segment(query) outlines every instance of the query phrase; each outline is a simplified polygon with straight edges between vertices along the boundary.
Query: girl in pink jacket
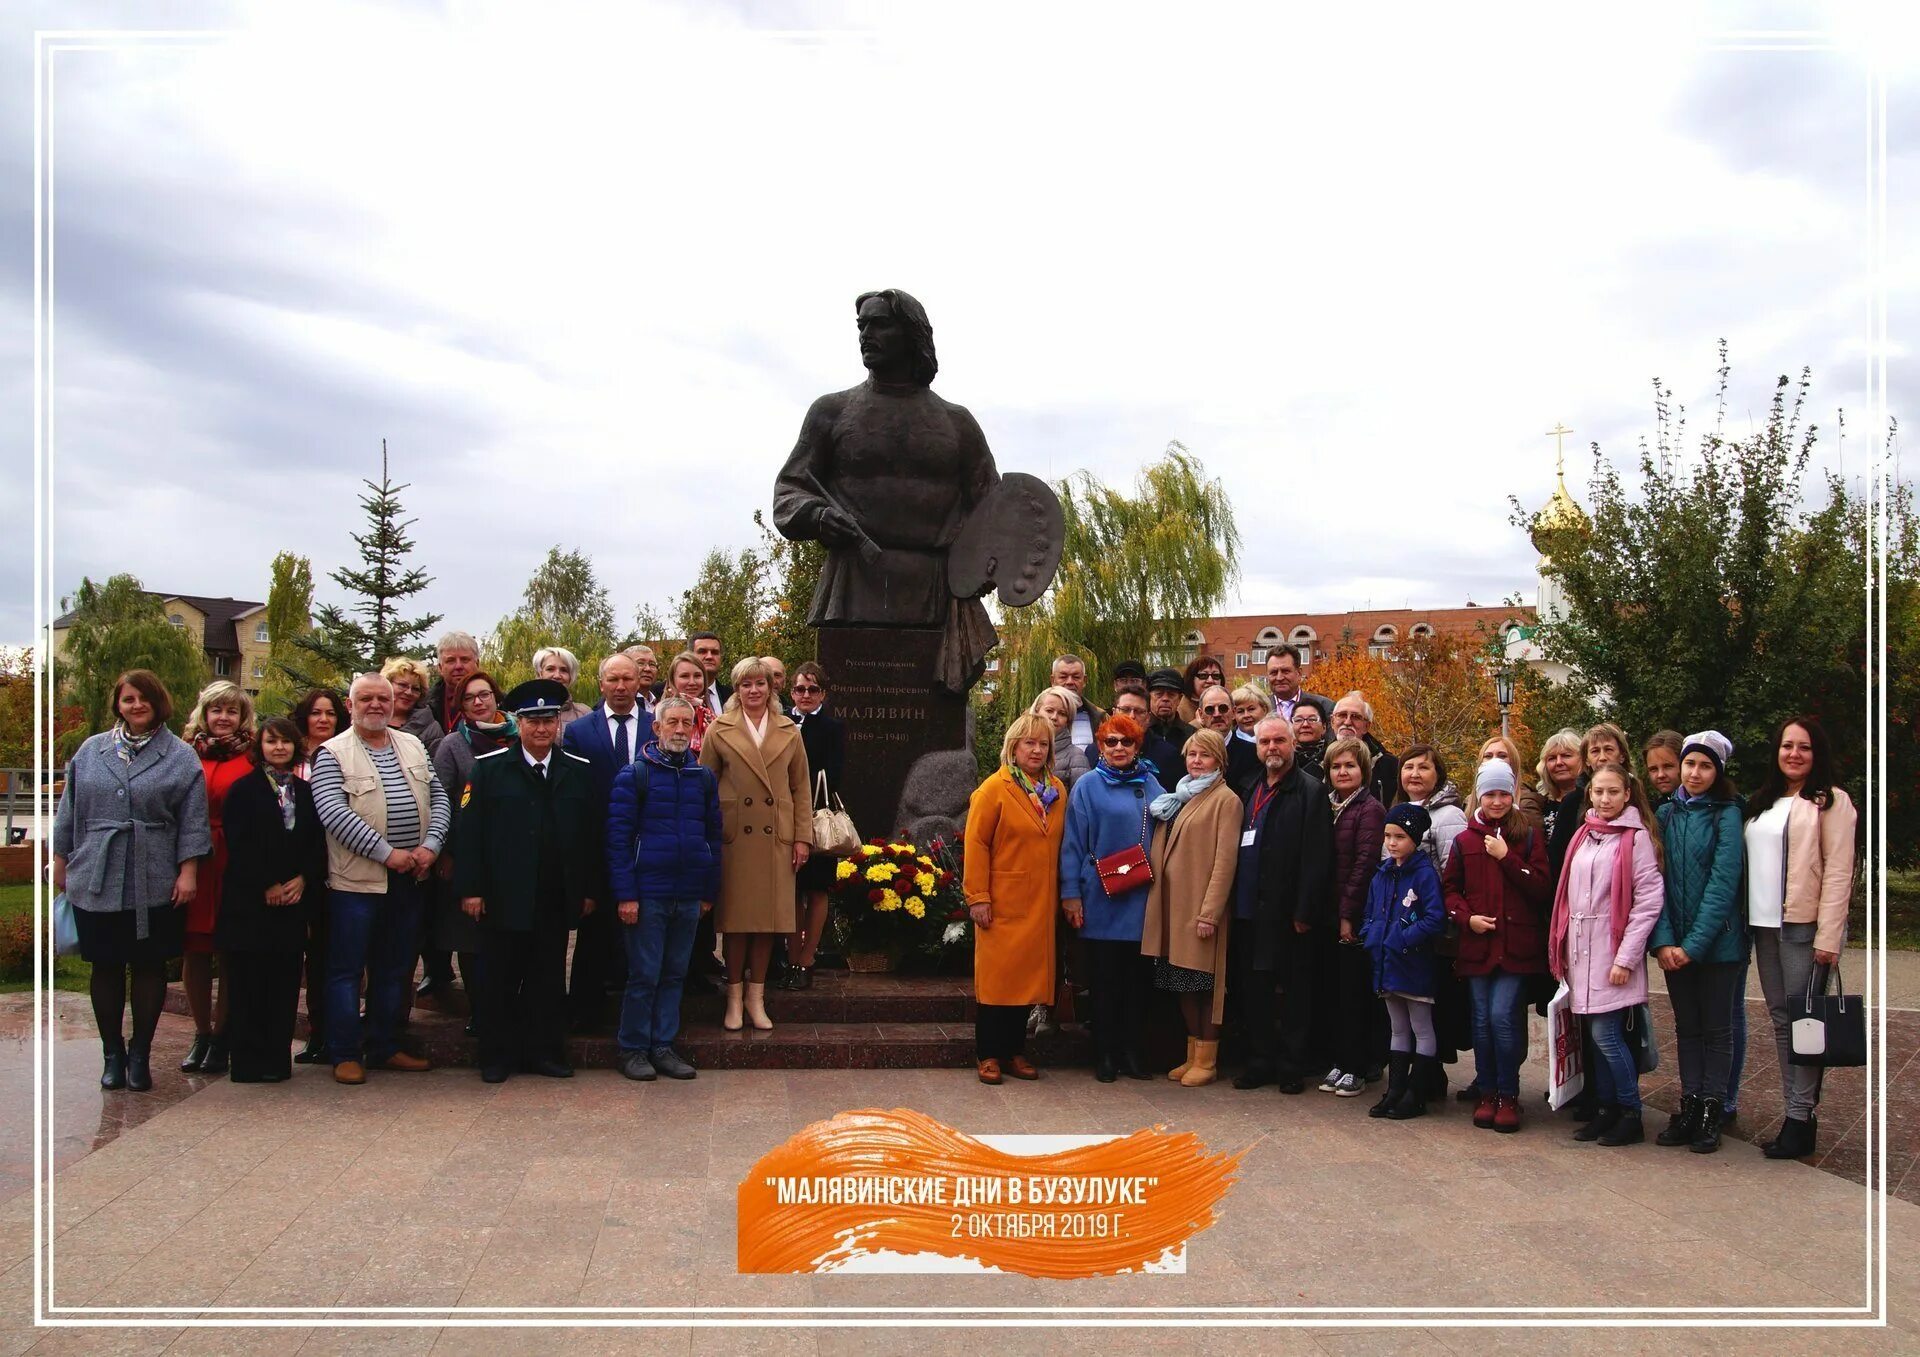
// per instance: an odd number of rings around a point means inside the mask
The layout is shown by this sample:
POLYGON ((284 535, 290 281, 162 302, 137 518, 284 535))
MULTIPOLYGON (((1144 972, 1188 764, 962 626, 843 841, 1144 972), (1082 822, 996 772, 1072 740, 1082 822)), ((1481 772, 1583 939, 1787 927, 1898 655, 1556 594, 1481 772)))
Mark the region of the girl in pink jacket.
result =
POLYGON ((1614 1147, 1644 1141, 1637 1066, 1624 1034, 1627 1017, 1647 1001, 1646 946, 1664 905, 1663 860, 1657 823, 1641 785, 1619 764, 1603 764, 1589 774, 1587 815, 1570 843, 1557 889, 1549 928, 1548 957, 1554 976, 1568 984, 1573 1010, 1584 1017, 1598 1058, 1592 1071, 1598 1098, 1598 1115, 1575 1133, 1575 1139, 1614 1147))

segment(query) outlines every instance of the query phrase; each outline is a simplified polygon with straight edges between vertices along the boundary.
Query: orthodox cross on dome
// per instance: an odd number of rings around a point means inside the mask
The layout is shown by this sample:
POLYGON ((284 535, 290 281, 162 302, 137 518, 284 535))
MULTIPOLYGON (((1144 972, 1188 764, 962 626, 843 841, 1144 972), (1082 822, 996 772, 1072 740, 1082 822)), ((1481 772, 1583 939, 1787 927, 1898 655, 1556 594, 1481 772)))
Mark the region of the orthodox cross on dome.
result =
POLYGON ((1556 477, 1564 477, 1564 436, 1575 431, 1564 426, 1562 422, 1556 420, 1556 428, 1547 432, 1546 436, 1552 436, 1556 438, 1556 477))

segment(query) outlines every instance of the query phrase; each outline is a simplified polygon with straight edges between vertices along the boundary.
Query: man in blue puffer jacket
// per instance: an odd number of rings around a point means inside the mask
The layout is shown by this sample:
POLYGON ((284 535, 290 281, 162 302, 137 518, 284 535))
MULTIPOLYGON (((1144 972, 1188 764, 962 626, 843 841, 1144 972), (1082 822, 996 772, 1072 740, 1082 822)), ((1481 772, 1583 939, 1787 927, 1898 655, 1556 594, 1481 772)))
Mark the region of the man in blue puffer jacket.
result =
POLYGON ((628 968, 618 1033, 624 1076, 650 1082, 660 1073, 675 1079, 694 1079, 696 1069, 672 1047, 679 1030, 682 993, 700 916, 711 909, 720 887, 721 818, 716 777, 690 753, 696 718, 691 702, 671 695, 659 701, 654 713, 653 736, 632 764, 620 770, 613 781, 606 823, 606 852, 611 893, 617 904, 628 968))

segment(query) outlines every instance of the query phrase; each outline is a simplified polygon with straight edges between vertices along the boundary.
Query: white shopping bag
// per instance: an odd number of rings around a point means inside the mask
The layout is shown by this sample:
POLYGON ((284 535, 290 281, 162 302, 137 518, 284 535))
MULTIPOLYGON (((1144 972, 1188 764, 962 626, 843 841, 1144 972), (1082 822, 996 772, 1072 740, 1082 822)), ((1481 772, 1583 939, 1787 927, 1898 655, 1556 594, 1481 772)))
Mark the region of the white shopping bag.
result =
POLYGON ((1556 1111, 1572 1100, 1584 1089, 1585 1077, 1581 1018, 1572 1010, 1569 986, 1563 981, 1549 1003, 1546 1017, 1549 1070, 1549 1106, 1556 1111))

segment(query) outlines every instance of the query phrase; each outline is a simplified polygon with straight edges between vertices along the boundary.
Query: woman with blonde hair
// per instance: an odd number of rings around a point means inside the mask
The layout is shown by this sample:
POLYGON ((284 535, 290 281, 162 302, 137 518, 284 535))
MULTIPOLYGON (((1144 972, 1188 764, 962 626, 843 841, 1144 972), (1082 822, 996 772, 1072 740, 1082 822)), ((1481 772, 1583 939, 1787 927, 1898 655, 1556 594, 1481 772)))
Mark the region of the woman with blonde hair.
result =
POLYGON ((1182 749, 1186 771, 1172 792, 1155 797, 1148 808, 1154 822, 1150 851, 1152 870, 1142 932, 1141 954, 1154 958, 1154 987, 1177 995, 1187 1033, 1186 1059, 1167 1076, 1190 1088, 1212 1083, 1217 1076, 1218 1034, 1224 1012, 1228 939, 1243 805, 1226 778, 1227 746, 1218 731, 1202 728, 1189 737, 1182 749))
POLYGON ((195 1040, 180 1067, 183 1072, 227 1073, 230 1057, 227 1029, 229 999, 224 978, 215 995, 216 928, 228 855, 223 820, 225 799, 230 789, 253 770, 254 710, 250 697, 231 681, 217 680, 202 689, 182 734, 199 758, 206 784, 211 845, 194 899, 187 908, 181 981, 196 1028, 195 1040))
MULTIPOLYGON (((561 646, 548 646, 536 650, 533 658, 534 676, 560 682, 571 691, 580 674, 580 662, 573 652, 561 646)), ((591 712, 594 708, 570 697, 568 704, 562 708, 559 720, 562 731, 572 721, 591 712)))
POLYGON ((431 704, 424 700, 431 684, 426 667, 418 660, 404 656, 387 659, 380 669, 381 675, 389 680, 394 692, 393 714, 388 726, 412 734, 422 742, 431 756, 447 732, 436 718, 431 704))
POLYGON ((1057 730, 1047 717, 1029 711, 1012 719, 1002 744, 1001 765, 972 794, 965 834, 963 887, 975 932, 976 1068, 981 1083, 1000 1085, 1004 1073, 1025 1081, 1038 1078, 1038 1070, 1026 1056, 1027 1016, 1032 1005, 1053 1001, 1055 980, 1055 919, 1058 906, 1059 859, 1066 818, 1067 788, 1049 769, 1057 730))
POLYGON ((1042 691, 1030 706, 1029 713, 1047 718, 1053 733, 1050 764, 1055 775, 1069 791, 1079 777, 1090 771, 1091 765, 1084 750, 1073 743, 1072 736, 1074 721, 1082 705, 1079 695, 1072 690, 1061 686, 1053 686, 1042 691))
POLYGON ((715 931, 722 935, 727 985, 724 1028, 737 1032, 749 1020, 757 1030, 772 1030, 763 999, 775 939, 797 931, 797 874, 810 857, 812 826, 809 767, 800 731, 773 702, 769 672, 758 657, 738 661, 732 671, 733 692, 723 713, 709 725, 698 758, 718 777, 722 824, 721 892, 715 911, 715 931))

